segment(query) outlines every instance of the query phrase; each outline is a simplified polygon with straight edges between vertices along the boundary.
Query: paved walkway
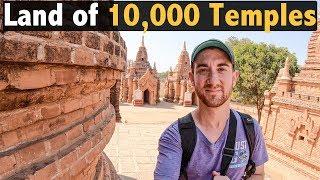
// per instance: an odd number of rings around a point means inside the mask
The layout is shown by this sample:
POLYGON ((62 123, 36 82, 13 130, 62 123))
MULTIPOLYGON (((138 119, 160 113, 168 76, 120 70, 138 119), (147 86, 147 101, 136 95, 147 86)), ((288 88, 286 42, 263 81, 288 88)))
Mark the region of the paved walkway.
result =
POLYGON ((158 153, 157 149, 159 137, 166 127, 178 118, 193 110, 196 107, 183 107, 170 103, 162 102, 156 106, 145 105, 142 107, 134 107, 128 104, 120 104, 120 110, 123 123, 117 123, 115 131, 111 140, 105 150, 106 153, 112 162, 116 170, 122 179, 138 179, 149 180, 153 179, 153 172, 155 168, 156 160, 158 153))
MULTIPOLYGON (((111 140, 104 151, 105 151, 112 162, 121 179, 126 180, 131 180, 135 179, 142 180, 152 180, 158 153, 157 148, 159 138, 164 129, 179 117, 181 117, 196 108, 194 107, 183 107, 170 103, 162 102, 156 106, 145 105, 142 107, 134 107, 128 104, 120 104, 120 110, 123 123, 117 123, 115 131, 111 140)), ((283 166, 278 162, 272 159, 272 155, 266 166, 266 172, 268 176, 266 179, 307 179, 294 171, 283 166)), ((269 152, 269 156, 273 153, 269 152)))

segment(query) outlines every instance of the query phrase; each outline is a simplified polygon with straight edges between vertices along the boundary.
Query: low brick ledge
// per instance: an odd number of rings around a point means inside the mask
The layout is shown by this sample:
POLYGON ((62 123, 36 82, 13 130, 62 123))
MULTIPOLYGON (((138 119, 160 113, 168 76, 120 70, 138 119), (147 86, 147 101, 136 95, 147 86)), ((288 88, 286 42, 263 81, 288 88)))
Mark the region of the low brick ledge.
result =
POLYGON ((34 163, 22 168, 14 173, 15 174, 7 175, 3 178, 5 179, 25 179, 28 175, 32 175, 33 174, 37 171, 54 162, 58 159, 60 159, 77 148, 83 144, 97 133, 101 131, 108 125, 112 118, 115 114, 114 109, 112 104, 109 104, 109 106, 104 105, 99 109, 91 115, 86 117, 82 120, 77 122, 61 131, 55 133, 48 136, 43 137, 40 139, 24 143, 14 148, 0 152, 0 157, 10 155, 17 151, 21 149, 32 145, 55 137, 59 135, 68 131, 74 127, 78 125, 86 122, 93 118, 99 114, 104 110, 111 108, 113 109, 112 113, 110 114, 101 122, 93 129, 88 131, 89 132, 82 135, 82 136, 78 137, 78 139, 68 147, 61 149, 56 153, 50 156, 43 160, 34 163))

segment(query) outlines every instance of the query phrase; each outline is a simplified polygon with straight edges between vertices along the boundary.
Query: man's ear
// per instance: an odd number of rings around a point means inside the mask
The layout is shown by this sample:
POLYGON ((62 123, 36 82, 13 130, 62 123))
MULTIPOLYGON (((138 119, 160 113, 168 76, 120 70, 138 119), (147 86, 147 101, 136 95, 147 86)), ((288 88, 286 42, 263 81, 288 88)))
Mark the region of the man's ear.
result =
POLYGON ((241 73, 237 70, 234 70, 233 73, 233 80, 232 84, 233 82, 233 86, 234 88, 239 78, 240 74, 241 73))

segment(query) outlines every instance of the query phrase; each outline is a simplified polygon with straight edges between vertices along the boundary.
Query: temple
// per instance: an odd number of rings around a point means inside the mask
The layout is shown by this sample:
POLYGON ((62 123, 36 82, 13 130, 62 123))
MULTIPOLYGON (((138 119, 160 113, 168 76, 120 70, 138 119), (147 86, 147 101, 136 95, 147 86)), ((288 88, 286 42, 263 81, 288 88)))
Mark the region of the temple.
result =
POLYGON ((130 61, 128 62, 127 67, 125 74, 124 73, 122 77, 121 92, 121 101, 124 102, 133 103, 133 105, 138 106, 142 105, 146 103, 154 105, 159 101, 159 95, 160 83, 155 63, 153 69, 150 65, 148 58, 147 50, 144 44, 144 37, 142 37, 141 45, 137 53, 136 58, 134 62, 130 61))
POLYGON ((186 43, 184 42, 182 51, 178 59, 178 63, 175 68, 173 72, 171 68, 170 69, 169 73, 165 81, 164 97, 164 101, 178 103, 185 106, 190 106, 198 103, 198 99, 196 95, 195 94, 194 89, 189 79, 189 73, 191 70, 190 63, 189 54, 186 49, 186 43))
POLYGON ((320 81, 320 30, 319 26, 320 22, 318 20, 318 30, 313 33, 310 39, 308 47, 308 55, 304 65, 301 69, 301 72, 292 77, 289 72, 290 66, 290 59, 286 59, 284 67, 279 72, 276 82, 270 91, 265 92, 265 104, 261 123, 268 147, 271 148, 270 155, 301 172, 313 179, 320 179, 320 144, 319 140, 320 130, 320 81))

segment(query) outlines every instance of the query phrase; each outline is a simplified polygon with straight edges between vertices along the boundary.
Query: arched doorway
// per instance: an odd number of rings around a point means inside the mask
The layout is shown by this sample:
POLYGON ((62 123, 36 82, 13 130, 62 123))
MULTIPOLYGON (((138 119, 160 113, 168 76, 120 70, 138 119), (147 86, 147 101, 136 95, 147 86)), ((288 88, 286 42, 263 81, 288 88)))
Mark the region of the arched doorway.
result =
POLYGON ((143 95, 144 101, 144 103, 146 103, 150 104, 149 98, 150 94, 149 90, 147 88, 144 92, 144 97, 143 95))

